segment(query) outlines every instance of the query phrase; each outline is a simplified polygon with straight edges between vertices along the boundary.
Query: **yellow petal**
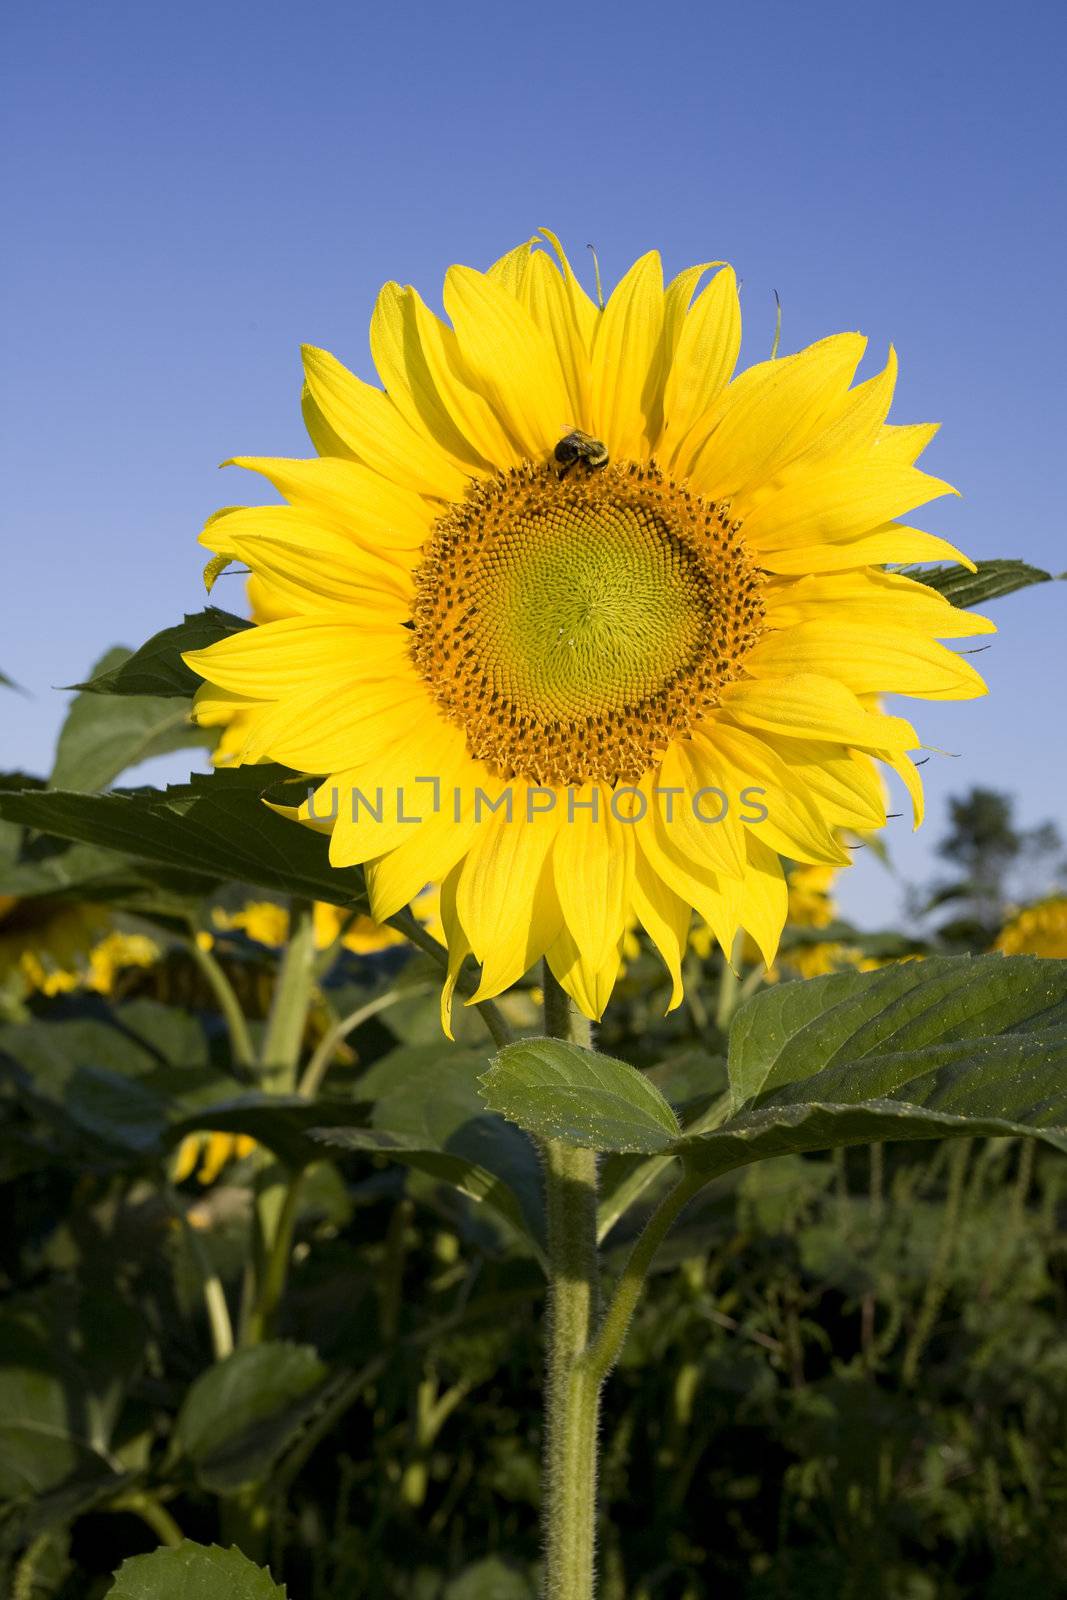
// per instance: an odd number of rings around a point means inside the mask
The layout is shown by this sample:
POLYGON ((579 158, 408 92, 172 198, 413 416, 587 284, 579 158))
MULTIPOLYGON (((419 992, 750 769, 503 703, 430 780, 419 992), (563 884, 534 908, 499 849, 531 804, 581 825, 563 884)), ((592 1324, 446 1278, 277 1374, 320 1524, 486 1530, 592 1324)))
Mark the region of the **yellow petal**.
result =
POLYGON ((327 352, 308 345, 303 350, 306 379, 310 394, 330 428, 359 459, 395 483, 431 496, 452 500, 462 497, 468 480, 437 444, 412 428, 386 394, 359 379, 327 352))
POLYGON ((406 814, 424 817, 419 824, 408 828, 408 837, 394 849, 367 864, 366 877, 372 915, 376 921, 383 922, 412 901, 427 884, 446 875, 465 854, 478 828, 472 810, 455 821, 447 784, 442 805, 435 813, 432 808, 432 797, 427 793, 414 797, 413 805, 419 805, 419 811, 409 810, 406 814))
POLYGON ((340 689, 365 677, 389 670, 392 662, 402 665, 410 643, 405 629, 372 623, 370 614, 357 625, 349 615, 335 613, 284 619, 235 633, 205 648, 183 653, 183 661, 194 671, 224 690, 262 700, 280 699, 302 690, 340 689))
POLYGON ((587 357, 591 354, 601 310, 582 288, 556 234, 546 228, 542 228, 538 231, 553 246, 568 292, 571 314, 581 342, 581 346, 587 357))
POLYGON ((706 415, 729 382, 737 362, 741 337, 741 319, 735 274, 731 267, 724 267, 701 294, 683 322, 665 388, 663 405, 664 427, 662 449, 667 460, 674 460, 681 444, 695 424, 706 415))
POLYGON ((561 915, 552 885, 550 852, 561 821, 558 806, 548 813, 535 812, 533 822, 527 822, 526 798, 529 787, 516 779, 511 785, 514 809, 510 823, 502 812, 485 821, 463 863, 456 893, 457 912, 475 956, 482 966, 482 982, 477 993, 485 999, 518 981, 558 934, 561 915))
POLYGON ((235 457, 225 465, 233 465, 262 474, 288 501, 306 510, 310 509, 329 520, 331 525, 351 535, 368 548, 379 549, 384 556, 396 551, 411 555, 420 548, 430 534, 437 510, 424 497, 393 483, 360 463, 330 458, 303 459, 235 457))
POLYGON ((941 427, 939 423, 906 425, 885 425, 880 429, 876 443, 879 459, 892 460, 901 464, 913 465, 932 440, 941 427))
POLYGON ((310 440, 319 457, 356 460, 355 454, 328 423, 306 380, 302 386, 301 407, 304 424, 310 440))
POLYGON ((780 859, 776 851, 750 830, 748 834, 748 866, 743 884, 741 907, 741 923, 756 943, 768 968, 773 964, 787 916, 788 906, 788 890, 780 859))
POLYGON ((601 964, 594 964, 583 956, 571 934, 564 928, 546 951, 546 958, 555 977, 574 1002, 583 1015, 594 1021, 600 1020, 609 1001, 616 982, 621 964, 621 937, 601 964))
POLYGON ((946 638, 996 633, 996 624, 981 615, 956 608, 938 592, 920 581, 868 567, 840 573, 812 575, 794 579, 770 578, 762 591, 767 605, 766 626, 770 628, 789 627, 835 613, 851 622, 912 628, 936 638, 946 638))
POLYGON ((820 463, 831 462, 845 455, 868 454, 878 438, 893 398, 898 368, 895 350, 890 346, 886 365, 882 372, 850 389, 824 419, 817 434, 790 464, 788 476, 817 467, 820 463))
POLYGON ((833 837, 813 795, 794 769, 790 769, 763 739, 719 722, 706 735, 720 757, 734 773, 732 791, 741 795, 741 816, 747 831, 755 830, 762 842, 793 860, 848 865, 849 855, 833 837), (766 816, 754 817, 758 807, 766 810, 766 816))
POLYGON ((794 575, 836 571, 891 562, 923 562, 946 561, 958 562, 972 572, 977 569, 969 558, 946 540, 922 531, 892 522, 854 539, 794 546, 789 548, 761 551, 759 563, 773 574, 794 575))
POLYGON ((667 1011, 675 1009, 683 999, 682 962, 686 951, 691 917, 690 905, 677 895, 651 868, 644 853, 638 849, 635 853, 631 898, 633 910, 664 961, 672 980, 672 991, 667 1011))
POLYGON ((330 860, 335 867, 361 865, 409 843, 419 825, 409 819, 427 819, 435 815, 435 805, 443 817, 450 816, 461 834, 464 811, 460 808, 460 821, 455 823, 454 792, 479 779, 480 771, 467 757, 464 730, 443 719, 428 702, 416 714, 385 727, 380 724, 373 730, 377 741, 362 758, 345 769, 333 768, 336 775, 314 806, 319 816, 337 813, 332 829, 330 860))
POLYGON ((464 369, 492 406, 523 452, 536 462, 546 458, 567 429, 569 400, 559 362, 550 341, 521 304, 491 278, 465 267, 453 266, 445 277, 444 306, 453 324, 464 369))
POLYGON ((883 784, 869 754, 828 743, 770 736, 770 745, 789 768, 795 769, 799 777, 816 801, 822 815, 831 827, 870 830, 881 828, 886 822, 885 798, 883 784))
POLYGON ((651 794, 652 787, 664 791, 678 789, 673 808, 673 820, 670 824, 672 842, 686 857, 728 877, 741 878, 746 860, 743 828, 740 822, 736 791, 729 790, 734 775, 717 756, 713 746, 706 741, 675 740, 665 753, 658 771, 640 786, 651 794))
POLYGON ((626 924, 633 867, 632 825, 618 820, 611 814, 608 789, 588 784, 568 792, 567 803, 573 814, 564 817, 553 845, 552 859, 555 887, 565 924, 585 962, 599 971, 616 947, 626 924), (587 808, 596 805, 596 815, 587 808))
POLYGON ((589 353, 574 313, 572 291, 545 252, 534 252, 531 257, 524 292, 524 301, 534 321, 552 343, 568 396, 570 425, 587 431, 591 428, 590 397, 590 362, 589 353))
POLYGON ((808 673, 836 678, 856 694, 898 693, 933 699, 963 699, 981 696, 988 691, 978 672, 963 657, 916 632, 899 629, 880 629, 848 622, 813 621, 790 629, 765 633, 746 658, 746 669, 755 677, 764 679, 798 673, 808 673))
POLYGON ((591 397, 593 432, 606 443, 612 457, 639 459, 647 455, 651 437, 651 429, 660 401, 658 381, 660 375, 656 358, 661 336, 664 315, 662 269, 658 252, 653 251, 640 258, 617 285, 605 307, 597 327, 592 356, 591 397))
POLYGON ((413 288, 402 289, 396 283, 385 285, 379 296, 371 326, 371 351, 386 390, 411 425, 429 432, 448 453, 462 472, 482 476, 518 462, 518 452, 485 399, 460 378, 460 355, 455 334, 428 309, 413 288))
POLYGON ((723 711, 733 720, 750 729, 761 729, 795 738, 837 742, 871 750, 886 748, 915 749, 921 744, 916 732, 906 720, 866 710, 854 693, 833 677, 799 673, 768 681, 750 680, 724 686, 721 697, 723 711))
POLYGON ((762 554, 802 546, 853 539, 936 497, 956 493, 952 486, 915 468, 891 464, 882 465, 870 454, 830 467, 823 467, 790 479, 784 488, 760 501, 754 510, 746 511, 742 503, 736 507, 743 519, 744 542, 762 554))
POLYGON ((409 614, 413 582, 408 564, 387 557, 330 526, 315 512, 295 505, 239 508, 208 525, 199 542, 251 565, 294 610, 332 609, 347 604, 378 607, 383 619, 391 616, 400 622, 409 614))
POLYGON ((715 498, 732 497, 750 486, 762 484, 791 461, 818 432, 821 422, 847 390, 867 342, 858 334, 839 334, 819 342, 790 357, 758 364, 744 371, 721 394, 703 420, 697 423, 679 452, 676 465, 699 493, 715 498))
POLYGON ((451 1017, 454 994, 463 964, 470 953, 470 945, 456 912, 456 891, 462 864, 453 867, 441 884, 440 907, 441 921, 448 953, 447 973, 441 996, 441 1027, 447 1038, 454 1039, 451 1017))

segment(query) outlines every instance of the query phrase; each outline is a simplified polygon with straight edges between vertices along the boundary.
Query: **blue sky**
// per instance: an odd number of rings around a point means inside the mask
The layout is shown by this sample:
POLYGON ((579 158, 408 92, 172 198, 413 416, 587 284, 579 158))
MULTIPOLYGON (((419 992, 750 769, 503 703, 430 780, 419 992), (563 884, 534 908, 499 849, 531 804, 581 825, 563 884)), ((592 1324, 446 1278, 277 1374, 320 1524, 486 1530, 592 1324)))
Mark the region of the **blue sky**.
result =
MULTIPOLYGON (((668 269, 725 256, 742 275, 748 359, 768 353, 776 288, 784 304, 783 352, 842 328, 870 335, 869 371, 892 339, 902 362, 894 420, 943 420, 926 462, 964 492, 916 519, 982 557, 1019 556, 1058 571, 1067 566, 1061 467, 1065 434, 1062 60, 1067 42, 1067 10, 1061 4, 713 5, 505 7, 203 4, 56 4, 21 8, 7 29, 3 94, 10 241, 3 257, 5 606, 1 664, 33 697, 3 697, 4 764, 46 771, 65 698, 51 687, 78 679, 110 643, 134 644, 202 602, 197 532, 208 513, 247 491, 216 464, 233 453, 305 454, 298 407, 300 342, 323 344, 370 378, 366 330, 377 286, 398 277, 435 299, 448 263, 484 264, 547 223, 579 258, 592 240, 611 281, 645 248, 660 247, 668 269)), ((926 764, 932 820, 917 838, 899 821, 888 841, 901 874, 926 877, 947 794, 978 781, 1017 791, 1024 820, 1064 816, 1063 649, 1067 586, 1047 586, 995 604, 1001 636, 979 660, 993 691, 987 701, 913 708, 927 741, 955 754, 926 764)), ((866 925, 893 914, 897 889, 870 857, 846 875, 845 907, 866 925)))

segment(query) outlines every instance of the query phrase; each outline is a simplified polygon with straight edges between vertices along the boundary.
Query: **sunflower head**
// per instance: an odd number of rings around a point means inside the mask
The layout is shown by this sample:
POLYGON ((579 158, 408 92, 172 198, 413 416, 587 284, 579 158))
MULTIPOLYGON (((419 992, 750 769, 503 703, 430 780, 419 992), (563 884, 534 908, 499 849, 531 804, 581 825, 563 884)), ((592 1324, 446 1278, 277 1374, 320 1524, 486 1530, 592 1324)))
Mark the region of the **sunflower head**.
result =
POLYGON ((985 692, 971 665, 940 641, 992 628, 887 565, 964 556, 899 519, 950 488, 914 465, 936 429, 887 423, 897 362, 855 383, 865 340, 848 332, 735 373, 742 333, 735 276, 722 263, 690 267, 665 286, 657 254, 642 256, 600 308, 583 290, 556 238, 548 232, 483 272, 456 266, 446 275, 443 320, 410 288, 386 284, 372 315, 371 346, 381 387, 361 380, 321 349, 305 350, 304 415, 316 454, 312 459, 240 458, 282 493, 284 505, 238 508, 211 519, 202 543, 253 570, 258 626, 185 658, 206 680, 197 702, 201 720, 226 724, 224 760, 276 760, 324 780, 297 816, 328 831, 335 865, 365 864, 373 917, 380 923, 436 881, 452 974, 470 954, 482 967, 477 999, 501 992, 543 955, 584 1012, 599 1017, 618 972, 627 928, 637 919, 663 955, 681 999, 681 961, 694 908, 727 950, 743 928, 770 963, 788 910, 782 857, 825 873, 848 864, 840 830, 874 830, 886 822, 880 763, 900 774, 920 815, 913 726, 880 708, 884 693, 958 699, 985 692))

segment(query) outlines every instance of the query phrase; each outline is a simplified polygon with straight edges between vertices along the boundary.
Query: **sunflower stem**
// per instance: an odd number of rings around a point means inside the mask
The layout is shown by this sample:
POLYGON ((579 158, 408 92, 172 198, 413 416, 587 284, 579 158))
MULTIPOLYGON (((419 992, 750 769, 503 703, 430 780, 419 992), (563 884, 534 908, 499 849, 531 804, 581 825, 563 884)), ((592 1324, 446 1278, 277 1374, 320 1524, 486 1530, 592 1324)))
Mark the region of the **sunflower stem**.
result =
MULTIPOLYGON (((594 1591, 597 1476, 597 1428, 600 1383, 582 1365, 595 1332, 598 1315, 598 1265, 596 1235, 597 1183, 595 1152, 571 1146, 554 1139, 543 1144, 548 1226, 549 1292, 547 1335, 543 1517, 545 1600, 592 1600, 594 1591)), ((589 1046, 590 1026, 578 1015, 545 964, 544 975, 544 1022, 546 1034, 589 1046)))

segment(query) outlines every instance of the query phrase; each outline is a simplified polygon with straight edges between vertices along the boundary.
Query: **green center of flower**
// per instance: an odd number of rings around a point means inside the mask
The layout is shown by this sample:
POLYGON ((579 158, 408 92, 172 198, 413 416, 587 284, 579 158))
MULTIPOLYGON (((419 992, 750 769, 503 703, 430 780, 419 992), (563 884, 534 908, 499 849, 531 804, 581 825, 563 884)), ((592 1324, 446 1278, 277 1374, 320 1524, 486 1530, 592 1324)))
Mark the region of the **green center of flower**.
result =
POLYGON ((552 784, 637 781, 667 745, 707 714, 758 634, 763 614, 760 585, 726 508, 702 501, 649 465, 560 475, 551 467, 527 467, 476 486, 438 521, 417 574, 413 657, 443 710, 466 727, 471 753, 506 774, 552 784))

